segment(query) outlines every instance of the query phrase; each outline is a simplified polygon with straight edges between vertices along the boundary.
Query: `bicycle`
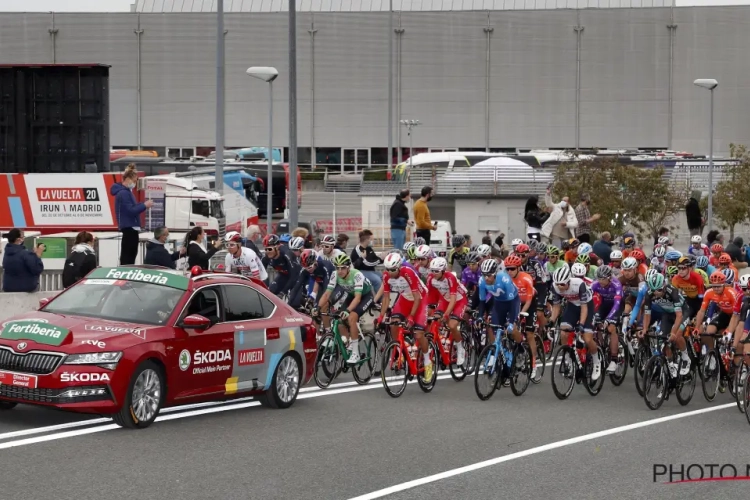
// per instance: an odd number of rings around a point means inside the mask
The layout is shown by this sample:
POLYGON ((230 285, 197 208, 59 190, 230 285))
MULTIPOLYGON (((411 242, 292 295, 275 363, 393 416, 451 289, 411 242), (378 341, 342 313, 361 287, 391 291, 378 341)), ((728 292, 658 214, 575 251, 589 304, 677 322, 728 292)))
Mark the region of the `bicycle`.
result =
MULTIPOLYGON (((629 364, 631 364, 630 353, 623 336, 615 324, 615 334, 618 338, 618 353, 615 361, 617 365, 617 370, 609 375, 611 381, 614 386, 620 386, 625 380, 629 364)), ((605 328, 605 322, 598 321, 595 326, 597 334, 596 336, 597 340, 601 339, 600 345, 605 355, 604 365, 608 366, 613 359, 610 351, 610 339, 612 334, 605 328)))
POLYGON ((486 401, 493 395, 496 390, 504 385, 509 378, 512 392, 517 396, 521 396, 525 391, 530 381, 531 365, 531 358, 528 345, 523 343, 517 343, 507 335, 503 326, 490 324, 491 328, 495 329, 495 342, 486 346, 480 355, 475 371, 475 391, 480 400, 486 401), (485 377, 490 383, 488 388, 479 387, 485 377), (525 383, 519 380, 521 375, 526 375, 525 383))
POLYGON ((705 333, 701 333, 700 338, 710 337, 715 339, 715 347, 709 350, 705 344, 701 347, 702 363, 702 387, 704 396, 709 403, 715 399, 717 392, 725 392, 726 388, 725 385, 730 386, 730 392, 735 399, 736 397, 736 391, 734 385, 734 379, 733 364, 731 358, 729 343, 725 335, 718 333, 711 334, 705 333))
POLYGON ((463 381, 469 372, 468 366, 470 366, 470 350, 471 348, 469 338, 465 332, 461 331, 462 341, 465 351, 465 357, 464 362, 461 366, 456 363, 457 354, 451 332, 446 325, 441 323, 439 316, 434 316, 428 320, 429 327, 425 332, 429 342, 434 343, 437 347, 439 369, 444 370, 448 367, 452 377, 456 381, 463 381))
POLYGON ((470 348, 466 353, 469 358, 467 375, 471 375, 476 365, 476 361, 480 354, 486 343, 486 327, 483 319, 479 317, 478 311, 474 310, 467 310, 465 315, 467 319, 461 325, 462 332, 468 331, 467 335, 469 336, 470 348))
POLYGON ((351 367, 354 379, 360 386, 369 382, 373 375, 377 352, 375 336, 370 333, 359 332, 358 352, 361 359, 356 363, 351 365, 347 363, 350 355, 339 331, 340 313, 328 313, 320 312, 319 316, 332 317, 331 329, 323 335, 318 344, 318 351, 316 355, 314 377, 316 384, 322 389, 326 389, 341 372, 347 373, 351 367), (318 374, 319 369, 324 373, 318 374), (366 366, 367 371, 363 371, 366 366))
POLYGON ((389 325, 396 325, 398 329, 397 338, 389 343, 386 347, 382 357, 381 378, 384 388, 389 396, 397 398, 404 392, 407 382, 416 376, 419 387, 424 392, 428 393, 432 391, 437 381, 437 372, 436 365, 438 357, 437 348, 434 342, 429 342, 428 348, 429 356, 433 364, 433 372, 430 380, 426 380, 420 375, 424 373, 424 357, 416 343, 416 339, 406 330, 404 321, 394 322, 390 320, 389 325), (393 375, 385 374, 388 369, 393 370, 393 375), (399 381, 393 388, 388 383, 399 381))
MULTIPOLYGON (((742 370, 738 370, 738 378, 740 382, 737 392, 738 396, 738 400, 737 404, 741 412, 745 413, 748 422, 750 425, 750 411, 747 410, 750 405, 750 383, 747 382, 747 377, 750 372, 750 368, 747 364, 750 359, 750 354, 744 354, 742 366, 742 370), (740 386, 743 386, 742 395, 742 403, 739 402, 740 386)), ((739 343, 743 346, 750 343, 750 337, 749 337, 739 343)))
POLYGON ((592 380, 593 368, 593 357, 589 354, 581 333, 577 332, 574 336, 569 333, 567 343, 561 346, 554 359, 552 375, 552 382, 553 392, 559 400, 566 400, 570 395, 575 385, 585 381, 584 386, 591 396, 595 396, 600 392, 604 382, 604 357, 601 347, 597 346, 600 365, 600 377, 596 380, 592 380), (570 386, 563 390, 557 386, 566 380, 570 380, 570 386))
POLYGON ((643 383, 644 401, 651 410, 658 410, 665 400, 669 399, 669 395, 674 391, 680 405, 685 406, 690 402, 693 396, 697 380, 697 366, 691 361, 689 372, 684 375, 680 375, 678 370, 681 360, 681 356, 674 342, 668 341, 670 334, 645 334, 644 337, 656 344, 651 356, 644 369, 643 383), (656 400, 652 401, 649 396, 655 381, 657 391, 656 400), (687 393, 681 392, 685 388, 689 389, 687 393), (667 356, 667 350, 671 352, 667 356))
POLYGON ((545 370, 546 359, 545 352, 545 347, 541 336, 537 333, 538 327, 535 313, 532 317, 532 323, 531 327, 527 327, 526 325, 529 320, 529 313, 520 312, 519 331, 525 333, 523 342, 527 347, 530 350, 526 336, 533 332, 536 343, 536 367, 537 369, 535 377, 531 378, 531 382, 536 385, 541 383, 545 370))

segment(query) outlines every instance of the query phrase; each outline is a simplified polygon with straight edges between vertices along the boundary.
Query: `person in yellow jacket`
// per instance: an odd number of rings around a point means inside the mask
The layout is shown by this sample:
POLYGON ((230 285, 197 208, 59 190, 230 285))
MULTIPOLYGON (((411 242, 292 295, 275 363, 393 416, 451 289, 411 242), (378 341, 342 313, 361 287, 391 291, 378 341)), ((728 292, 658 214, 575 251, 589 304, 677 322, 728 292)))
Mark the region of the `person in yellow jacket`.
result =
POLYGON ((433 189, 429 186, 424 186, 421 191, 421 196, 414 204, 413 208, 417 237, 423 237, 427 245, 430 245, 431 231, 437 229, 437 223, 431 221, 429 208, 427 204, 432 198, 432 193, 433 189))

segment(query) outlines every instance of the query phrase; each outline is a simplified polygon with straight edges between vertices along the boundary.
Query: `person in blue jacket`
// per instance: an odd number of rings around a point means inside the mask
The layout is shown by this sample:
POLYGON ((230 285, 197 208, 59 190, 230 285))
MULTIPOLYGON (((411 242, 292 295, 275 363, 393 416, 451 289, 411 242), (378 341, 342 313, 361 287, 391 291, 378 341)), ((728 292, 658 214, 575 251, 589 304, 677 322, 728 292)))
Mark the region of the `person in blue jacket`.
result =
POLYGON ((110 189, 110 193, 115 199, 114 206, 119 230, 122 234, 120 258, 120 265, 131 265, 135 263, 138 251, 140 224, 140 214, 153 205, 153 200, 148 200, 143 203, 137 203, 132 191, 136 185, 138 176, 135 165, 131 163, 126 168, 122 175, 122 182, 113 185, 110 189))
POLYGON ((2 288, 4 292, 34 292, 38 288, 40 275, 45 271, 41 256, 45 249, 43 244, 38 245, 34 252, 30 251, 23 245, 24 237, 23 232, 19 229, 14 228, 6 234, 8 242, 5 248, 3 258, 3 271, 2 288))

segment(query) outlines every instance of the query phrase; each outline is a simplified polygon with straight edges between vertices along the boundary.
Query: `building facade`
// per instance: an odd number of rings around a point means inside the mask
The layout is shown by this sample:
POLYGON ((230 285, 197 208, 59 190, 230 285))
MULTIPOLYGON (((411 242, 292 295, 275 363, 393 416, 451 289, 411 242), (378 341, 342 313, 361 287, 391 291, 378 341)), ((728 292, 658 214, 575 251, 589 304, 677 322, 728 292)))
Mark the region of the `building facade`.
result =
MULTIPOLYGON (((398 119, 418 119, 423 123, 413 131, 412 143, 419 151, 455 148, 499 151, 520 148, 668 148, 706 154, 709 134, 709 92, 693 85, 695 78, 716 78, 720 83, 715 92, 715 153, 727 153, 730 143, 749 143, 750 102, 744 95, 750 83, 750 29, 750 6, 668 8, 662 0, 463 0, 395 2, 393 17, 394 157, 402 146, 406 158, 410 141, 398 119), (564 5, 593 8, 558 9, 564 5)), ((216 16, 209 12, 214 1, 138 1, 137 12, 113 14, 0 14, 0 64, 69 63, 104 63, 110 65, 111 146, 152 149, 175 156, 208 153, 215 142, 216 16)), ((343 1, 302 1, 297 15, 298 57, 298 143, 300 164, 386 165, 387 160, 389 14, 386 0, 343 1)), ((288 145, 288 45, 286 1, 225 1, 226 54, 226 147, 265 146, 268 135, 268 87, 244 73, 248 66, 275 66, 280 74, 274 85, 274 145, 288 145)))

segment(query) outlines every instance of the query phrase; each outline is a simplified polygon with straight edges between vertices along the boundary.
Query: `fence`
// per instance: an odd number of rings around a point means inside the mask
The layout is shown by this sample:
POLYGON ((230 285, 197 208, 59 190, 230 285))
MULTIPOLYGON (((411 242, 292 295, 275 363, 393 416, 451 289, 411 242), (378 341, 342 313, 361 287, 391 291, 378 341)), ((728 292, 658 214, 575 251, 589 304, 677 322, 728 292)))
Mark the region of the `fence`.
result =
MULTIPOLYGON (((37 291, 42 292, 59 291, 63 289, 62 280, 62 270, 52 270, 50 271, 44 271, 40 277, 39 282, 39 287, 37 291)), ((0 282, 1 284, 4 272, 0 267, 0 282)))

